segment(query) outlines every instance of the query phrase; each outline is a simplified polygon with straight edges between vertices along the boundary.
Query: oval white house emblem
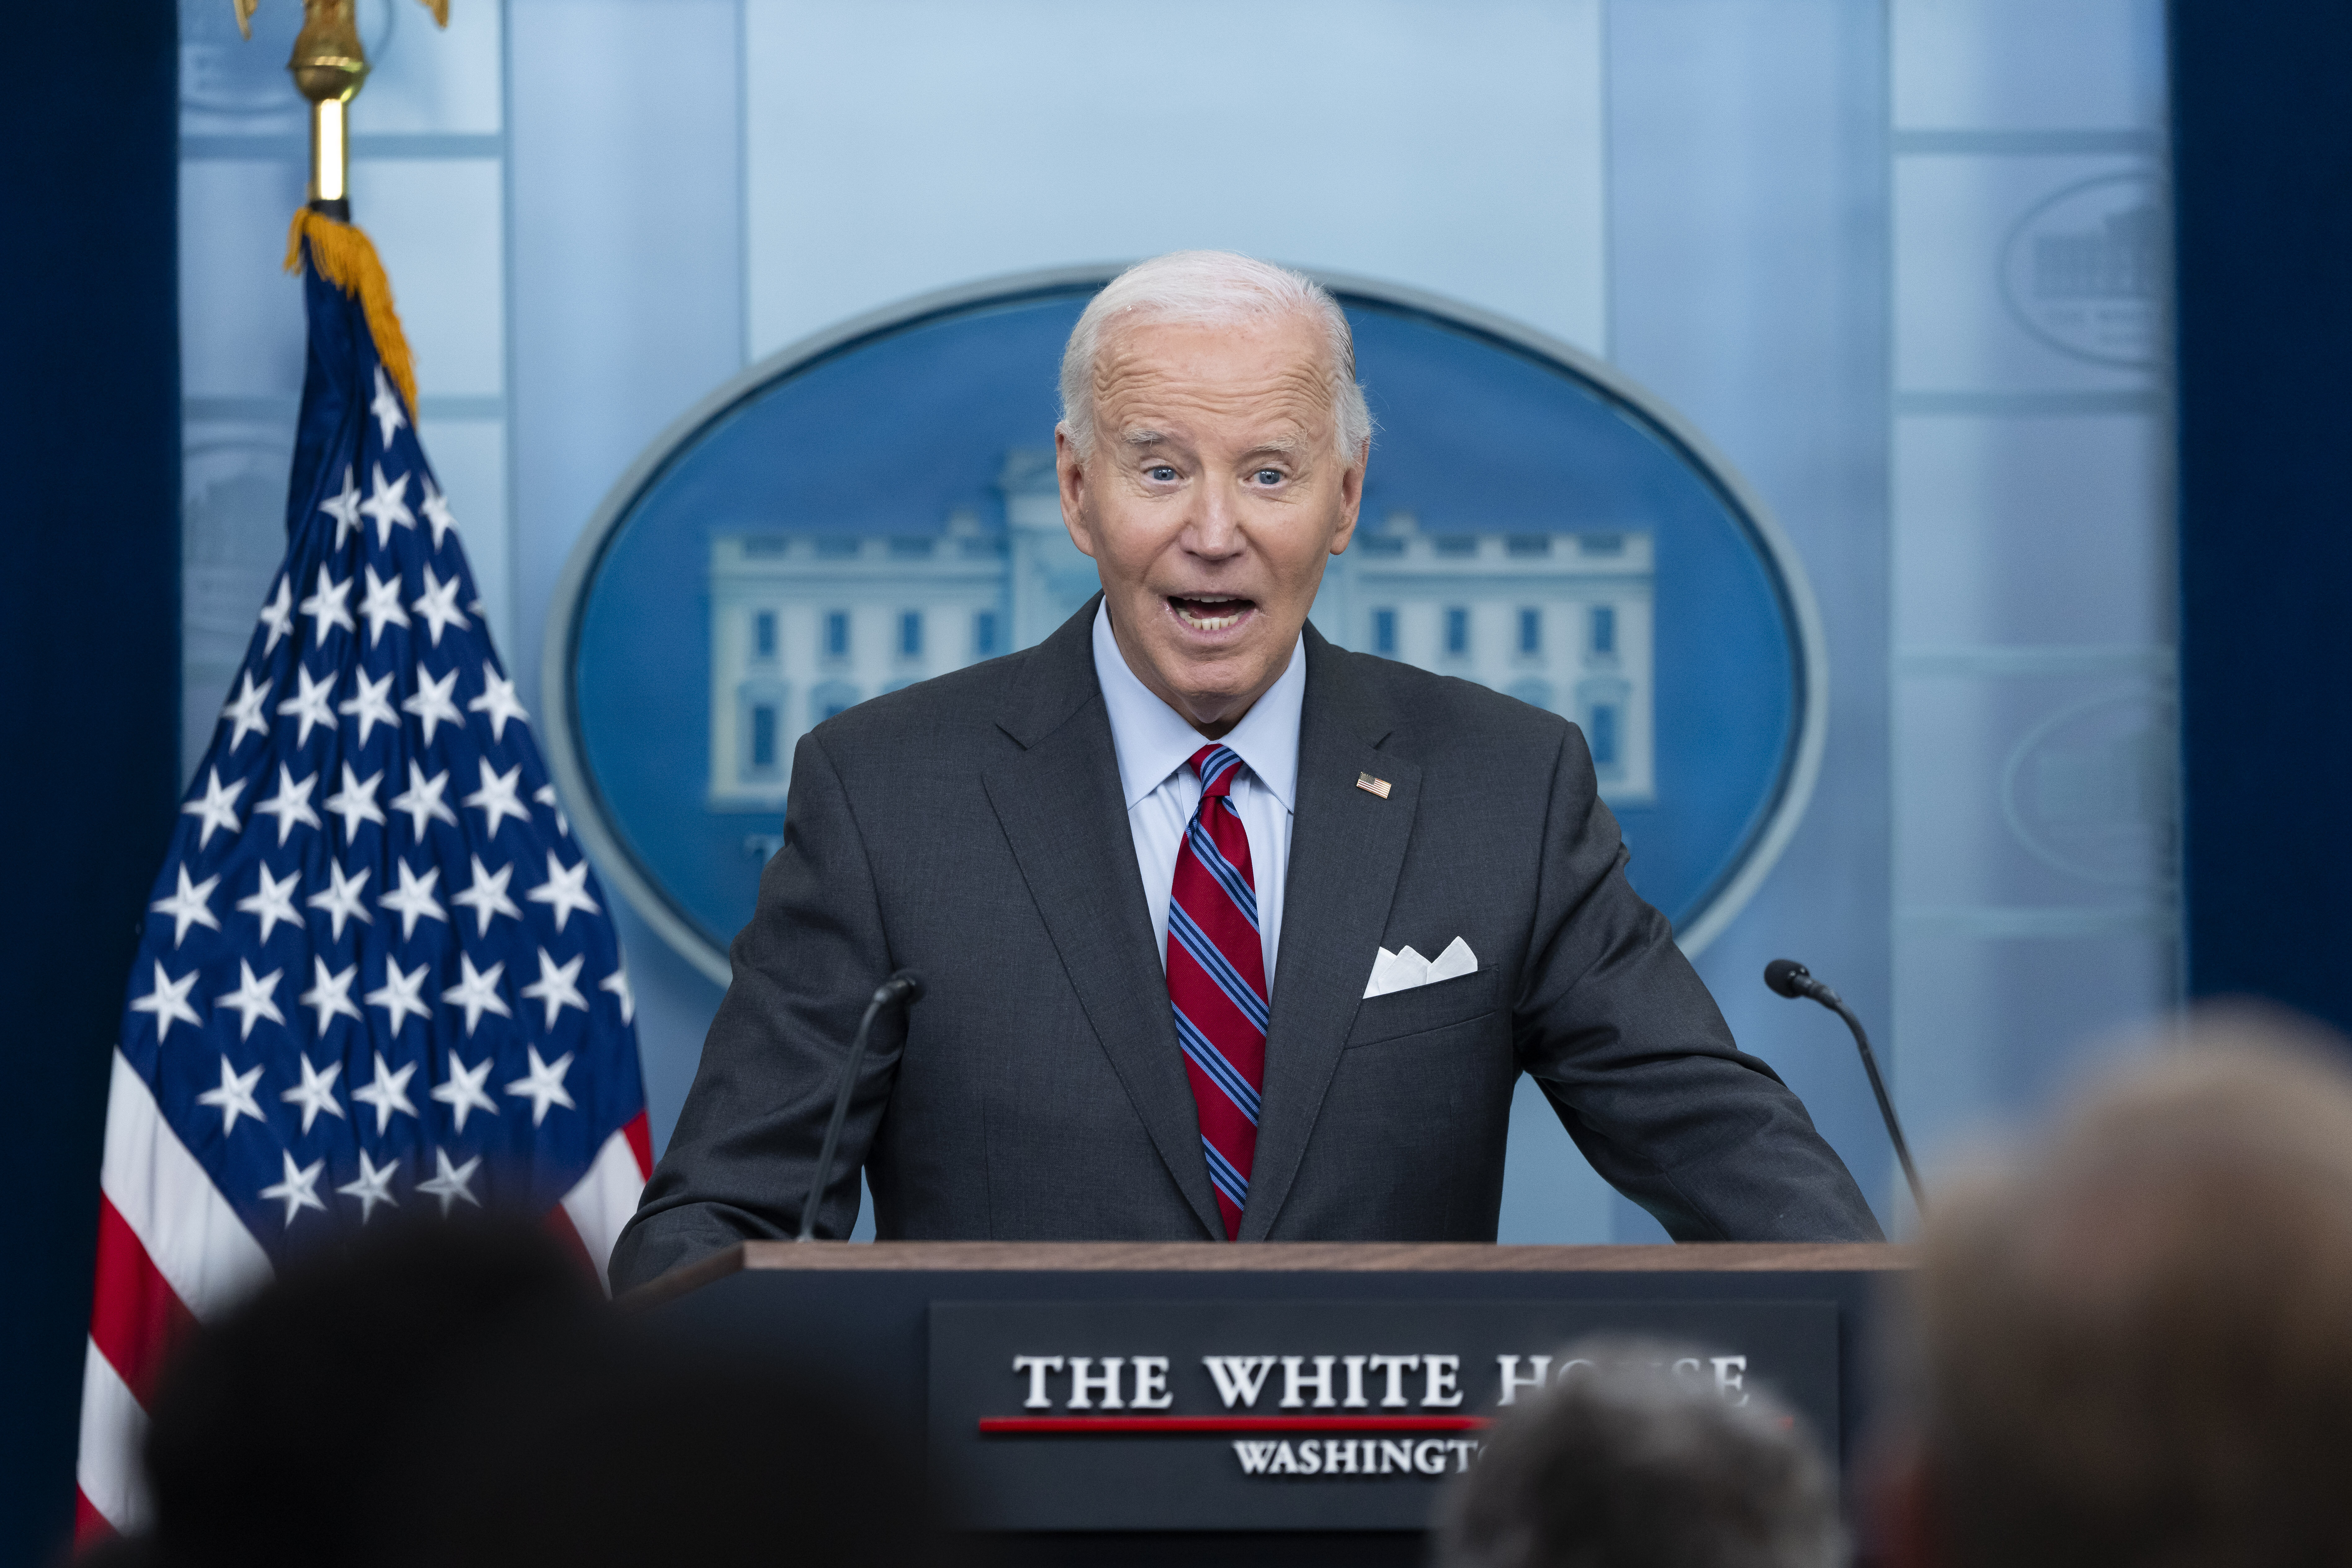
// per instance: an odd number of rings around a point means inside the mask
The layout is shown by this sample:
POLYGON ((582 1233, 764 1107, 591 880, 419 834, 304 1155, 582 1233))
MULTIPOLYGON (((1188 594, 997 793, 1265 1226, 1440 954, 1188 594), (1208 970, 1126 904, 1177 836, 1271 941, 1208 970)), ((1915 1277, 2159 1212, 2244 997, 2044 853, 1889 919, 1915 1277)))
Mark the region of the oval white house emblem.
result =
POLYGON ((2002 298, 2014 319, 2042 343, 2080 360, 2115 367, 2152 368, 2163 352, 2168 289, 2166 265, 2172 227, 2163 209, 2163 186, 2151 172, 2130 172, 2086 179, 2043 197, 2012 226, 2004 242, 2000 263, 2002 298))
MULTIPOLYGON (((1071 545, 1060 521, 1051 458, 1058 355, 1079 310, 1111 273, 1092 268, 992 282, 910 302, 783 351, 719 390, 659 439, 618 483, 572 552, 551 610, 544 668, 551 760, 602 869, 683 955, 723 983, 728 941, 751 913, 760 868, 779 841, 794 742, 816 722, 866 698, 1037 643, 1097 592, 1094 564, 1071 545)), ((1601 363, 1512 323, 1403 289, 1327 276, 1349 315, 1378 428, 1357 542, 1330 563, 1312 621, 1334 643, 1481 682, 1578 722, 1633 853, 1633 879, 1694 951, 1721 929, 1759 882, 1802 813, 1825 731, 1824 652, 1803 572, 1760 503, 1683 420, 1601 363)))

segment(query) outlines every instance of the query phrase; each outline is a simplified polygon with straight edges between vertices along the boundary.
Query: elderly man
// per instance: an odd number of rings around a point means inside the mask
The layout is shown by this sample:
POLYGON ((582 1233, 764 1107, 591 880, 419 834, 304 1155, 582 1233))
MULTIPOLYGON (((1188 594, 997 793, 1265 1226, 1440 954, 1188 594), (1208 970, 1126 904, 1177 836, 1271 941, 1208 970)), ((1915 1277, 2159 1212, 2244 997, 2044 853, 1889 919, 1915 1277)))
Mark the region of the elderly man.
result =
POLYGON ((866 1169, 883 1238, 1493 1240, 1514 1081, 1532 1072, 1598 1170, 1684 1239, 1874 1237, 1871 1211, 1797 1100, 1761 1062, 1739 1053, 1663 919, 1627 886, 1624 849, 1574 725, 1478 687, 1331 647, 1305 621, 1328 557, 1346 549, 1358 519, 1371 432, 1345 318, 1328 293, 1300 276, 1234 255, 1183 252, 1131 268, 1089 303, 1067 345, 1056 447, 1066 526, 1098 566, 1104 594, 1037 647, 864 703, 811 731, 796 752, 785 825, 674 1140, 613 1260, 616 1282, 635 1282, 731 1242, 794 1233, 849 1038, 877 981, 903 965, 929 986, 903 1023, 877 1025, 818 1228, 846 1235, 866 1169))
POLYGON ((1911 1410, 1880 1471, 1880 1561, 1898 1568, 2293 1568, 2352 1562, 2352 1515, 2345 1489, 2352 1455, 2352 1081, 2345 1070, 2346 1041, 2242 1013, 2197 1022, 2157 1066, 2104 1084, 2047 1144, 2011 1168, 1946 1194, 1925 1226, 1911 1410))

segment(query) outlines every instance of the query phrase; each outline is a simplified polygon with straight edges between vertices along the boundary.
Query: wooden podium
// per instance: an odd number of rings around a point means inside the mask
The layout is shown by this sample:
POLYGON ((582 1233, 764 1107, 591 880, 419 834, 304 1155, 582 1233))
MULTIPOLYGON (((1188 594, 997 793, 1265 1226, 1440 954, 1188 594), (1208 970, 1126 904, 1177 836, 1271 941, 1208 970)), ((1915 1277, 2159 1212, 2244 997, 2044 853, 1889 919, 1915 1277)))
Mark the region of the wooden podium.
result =
POLYGON ((1909 1266, 1906 1248, 1882 1245, 1497 1246, 1288 1244, 750 1243, 682 1268, 623 1299, 661 1329, 789 1360, 925 1453, 935 1495, 959 1527, 992 1537, 1005 1560, 1027 1563, 1422 1563, 1424 1527, 1445 1477, 1468 1468, 1494 1405, 1573 1369, 1552 1358, 1568 1342, 1601 1331, 1692 1346, 1679 1368, 1737 1400, 1750 1384, 1772 1386, 1848 1464, 1872 1406, 1871 1324, 1888 1278, 1909 1266))

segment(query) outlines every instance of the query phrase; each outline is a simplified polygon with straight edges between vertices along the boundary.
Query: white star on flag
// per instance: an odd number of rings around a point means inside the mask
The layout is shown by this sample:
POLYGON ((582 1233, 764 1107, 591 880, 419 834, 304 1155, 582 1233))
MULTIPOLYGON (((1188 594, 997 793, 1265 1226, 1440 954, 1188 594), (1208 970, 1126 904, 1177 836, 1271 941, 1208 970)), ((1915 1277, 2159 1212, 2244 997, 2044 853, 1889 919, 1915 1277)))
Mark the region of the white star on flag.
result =
POLYGON ((323 1158, 298 1170, 290 1152, 281 1151, 283 1180, 262 1189, 259 1194, 263 1199, 282 1200, 286 1204, 285 1225, 289 1227, 297 1212, 305 1207, 324 1211, 325 1206, 316 1194, 315 1185, 324 1167, 323 1158))
POLYGON ((427 620, 431 642, 437 648, 444 628, 463 629, 469 625, 466 615, 456 607, 456 596, 461 588, 461 579, 454 576, 446 583, 441 582, 429 563, 422 570, 425 591, 408 606, 427 620))
POLYGON ((590 913, 601 913, 600 907, 584 889, 589 868, 585 858, 568 870, 562 867, 555 852, 551 849, 547 853, 548 880, 526 894, 526 900, 548 904, 551 908, 559 931, 563 931, 571 913, 576 910, 590 913))
POLYGON ((408 763, 409 788, 392 799, 392 807, 412 816, 412 837, 421 842, 425 837, 426 822, 436 819, 453 826, 457 824, 457 815, 442 799, 449 776, 446 769, 427 781, 415 761, 408 763))
POLYGON ((314 1034, 322 1039, 333 1017, 343 1016, 363 1021, 360 1009, 349 998, 349 991, 358 973, 356 962, 335 973, 331 973, 324 960, 314 955, 314 985, 299 997, 299 1005, 313 1008, 319 1014, 314 1034))
POLYGON ((540 976, 539 981, 521 988, 520 994, 528 999, 541 1000, 545 1009, 544 1030, 552 1031, 562 1007, 569 1005, 583 1012, 588 1011, 586 1000, 574 983, 584 963, 585 954, 576 955, 565 964, 557 965, 544 946, 538 948, 540 976))
POLYGON ((249 1039, 254 1026, 260 1017, 283 1026, 286 1019, 272 999, 283 973, 283 970, 273 970, 268 975, 257 978, 248 961, 239 959, 241 983, 236 990, 213 998, 215 1005, 237 1011, 241 1015, 240 1041, 249 1039))
POLYGON ((463 1165, 453 1168, 446 1152, 436 1148, 436 1175, 433 1178, 418 1183, 417 1190, 436 1196, 440 1199, 444 1218, 449 1214, 453 1200, 459 1199, 480 1207, 479 1199, 471 1193, 468 1183, 482 1162, 478 1155, 467 1160, 463 1165))
POLYGON ((242 689, 222 709, 222 717, 234 725, 227 749, 233 753, 247 733, 268 734, 268 723, 262 714, 273 682, 265 681, 257 686, 250 672, 242 672, 242 689))
POLYGON ((373 867, 361 867, 355 877, 347 877, 341 866, 330 859, 328 868, 331 885, 328 890, 310 896, 306 902, 308 907, 320 910, 328 915, 331 923, 333 940, 341 942, 346 920, 352 919, 371 925, 373 921, 362 901, 362 888, 373 873, 373 867))
POLYGON ((341 763, 341 789, 324 802, 327 811, 343 817, 343 836, 348 846, 352 841, 361 822, 373 822, 380 826, 387 826, 386 817, 374 798, 383 777, 382 770, 363 781, 358 780, 350 763, 341 763))
POLYGON ((215 828, 224 828, 233 835, 240 830, 240 824, 234 809, 234 804, 250 781, 239 779, 226 786, 222 785, 217 767, 210 769, 205 797, 201 800, 187 801, 181 808, 182 814, 196 816, 202 818, 198 848, 207 847, 215 828))
POLYGON ((301 926, 302 919, 291 901, 290 894, 299 887, 299 872, 289 872, 283 883, 275 879, 266 863, 257 867, 258 881, 257 893, 236 901, 236 910, 256 914, 261 923, 260 942, 267 943, 276 924, 282 922, 301 926))
POLYGON ((382 365, 378 363, 373 372, 374 395, 369 405, 370 411, 381 426, 380 444, 389 446, 395 432, 408 425, 397 395, 393 388, 382 365))
POLYGON ((625 967, 615 970, 598 983, 598 989, 614 994, 616 997, 624 1025, 634 1023, 634 995, 625 967))
POLYGON ((509 816, 528 825, 530 811, 517 798, 520 772, 520 763, 502 773, 494 772, 488 758, 478 760, 480 789, 460 800, 460 805, 481 809, 486 816, 485 837, 495 837, 503 817, 509 816))
POLYGON ((431 1008, 420 999, 428 967, 421 963, 413 973, 404 971, 396 961, 387 960, 385 985, 365 994, 364 999, 369 1005, 383 1008, 387 1014, 386 1031, 395 1037, 400 1034, 404 1018, 411 1015, 420 1018, 430 1018, 431 1008))
POLYGON ((405 860, 396 858, 394 863, 401 882, 397 889, 381 895, 379 901, 381 906, 398 912, 402 918, 404 942, 413 937, 416 921, 422 918, 446 922, 446 912, 434 895, 440 871, 438 867, 430 867, 421 879, 415 876, 405 860))
POLYGON ((185 863, 182 862, 177 868, 177 891, 173 895, 151 904, 152 911, 171 915, 174 921, 173 948, 178 948, 191 924, 199 923, 216 931, 220 929, 219 921, 209 909, 209 897, 220 879, 218 874, 199 884, 192 883, 185 863))
POLYGON ((282 848, 296 825, 322 827, 322 821, 309 803, 318 780, 315 773, 299 782, 292 780, 289 767, 281 762, 278 794, 268 800, 257 803, 255 813, 271 815, 278 819, 278 844, 282 848))
POLYGON ((431 744, 438 724, 445 722, 462 726, 465 720, 450 699, 459 671, 453 667, 438 682, 426 676, 420 663, 416 692, 401 702, 402 710, 418 717, 423 726, 425 743, 431 744))
POLYGON ((372 1216, 373 1209, 378 1203, 398 1206, 390 1191, 391 1181, 398 1166, 399 1157, 395 1156, 383 1167, 376 1167, 363 1149, 359 1152, 361 1177, 335 1189, 339 1194, 355 1197, 362 1204, 361 1223, 364 1226, 372 1216))
POLYGON ((390 670, 373 681, 362 671, 354 671, 354 696, 336 705, 338 712, 356 718, 360 729, 359 743, 365 747, 375 725, 379 723, 396 728, 399 721, 388 700, 388 692, 394 678, 390 670))
POLYGON ((314 1068, 307 1056, 297 1053, 297 1061, 303 1078, 300 1085, 282 1091, 279 1097, 283 1102, 299 1105, 302 1111, 302 1133, 308 1135, 317 1116, 322 1113, 344 1120, 345 1113, 335 1097, 332 1087, 344 1064, 331 1060, 323 1070, 314 1068))
POLYGON ((257 1064, 242 1076, 236 1073, 228 1058, 224 1054, 220 1059, 220 1084, 218 1088, 201 1093, 196 1097, 198 1103, 219 1108, 223 1113, 222 1136, 228 1136, 240 1114, 265 1124, 266 1121, 252 1091, 263 1074, 263 1067, 257 1064))
POLYGON ((383 629, 388 623, 407 628, 412 624, 401 602, 402 581, 396 571, 389 581, 380 578, 373 566, 365 567, 366 590, 358 614, 369 623, 369 647, 378 645, 383 629))
POLYGON ((478 1109, 495 1115, 499 1113, 495 1101, 484 1092, 483 1084, 494 1063, 494 1058, 486 1057, 470 1070, 465 1068, 456 1049, 448 1050, 449 1078, 430 1091, 431 1099, 451 1106, 456 1130, 462 1134, 469 1111, 478 1109))
POLYGON ((431 527, 433 549, 437 552, 441 546, 446 534, 455 528, 454 517, 445 498, 428 475, 423 481, 424 496, 419 507, 431 527))
POLYGON ((296 743, 298 747, 306 746, 313 727, 323 725, 331 730, 337 723, 331 701, 331 692, 341 674, 332 670, 323 681, 313 681, 307 666, 298 664, 296 671, 299 687, 297 695, 278 703, 278 711, 282 715, 293 715, 299 719, 299 729, 296 743))
POLYGON ((453 893, 451 904, 474 909, 478 918, 478 936, 488 935, 494 916, 503 914, 520 921, 522 912, 508 895, 507 889, 514 868, 511 863, 494 873, 488 871, 478 854, 471 858, 472 883, 465 891, 453 893))
POLYGON ((262 606, 258 620, 268 631, 263 652, 265 658, 273 651, 279 641, 290 635, 293 613, 290 581, 282 572, 278 579, 274 596, 262 606))
POLYGON ((341 492, 321 503, 319 510, 335 519, 336 530, 334 546, 339 552, 348 533, 359 524, 359 510, 361 504, 361 494, 356 485, 354 469, 347 465, 344 473, 341 492))
POLYGON ((547 805, 553 813, 559 834, 569 836, 568 820, 561 807, 554 785, 551 783, 543 785, 533 793, 532 799, 536 802, 547 805))
POLYGON ((460 953, 461 984, 444 990, 443 999, 447 1005, 464 1009, 466 1016, 465 1028, 468 1038, 472 1037, 483 1011, 492 1012, 503 1017, 512 1017, 510 1008, 499 994, 497 987, 505 969, 503 962, 495 963, 486 971, 478 972, 469 955, 460 953))
POLYGON ((551 1064, 543 1062, 534 1046, 527 1048, 530 1071, 526 1078, 511 1081, 506 1087, 506 1092, 515 1097, 530 1099, 533 1106, 533 1125, 538 1127, 543 1121, 551 1104, 560 1104, 568 1109, 577 1109, 563 1081, 573 1058, 568 1052, 551 1064))
POLYGON ((359 510, 377 524, 380 548, 389 548, 392 531, 394 527, 414 528, 415 519, 404 501, 410 477, 404 472, 395 482, 388 485, 382 466, 380 462, 373 468, 372 493, 359 510))
POLYGON ((130 1005, 132 1011, 151 1014, 156 1018, 159 1045, 167 1035, 171 1024, 177 1019, 200 1027, 203 1020, 187 1001, 189 993, 202 972, 194 968, 176 982, 169 978, 160 960, 153 963, 153 989, 149 994, 133 999, 130 1005))
POLYGON ((514 683, 501 675, 486 663, 481 669, 485 688, 482 695, 469 700, 467 706, 469 711, 486 712, 491 723, 495 740, 503 742, 505 725, 510 719, 528 722, 528 712, 516 698, 514 683))
POLYGON ((377 1113, 377 1132, 383 1135, 394 1111, 415 1118, 417 1113, 405 1093, 405 1085, 416 1070, 417 1063, 407 1063, 395 1073, 390 1070, 383 1054, 379 1051, 373 1054, 374 1077, 370 1084, 352 1091, 354 1101, 373 1106, 377 1113))
POLYGON ((339 626, 344 630, 356 632, 356 625, 347 605, 352 583, 348 579, 334 581, 327 566, 321 563, 317 572, 314 593, 301 601, 298 610, 314 619, 314 646, 323 644, 331 627, 339 626))

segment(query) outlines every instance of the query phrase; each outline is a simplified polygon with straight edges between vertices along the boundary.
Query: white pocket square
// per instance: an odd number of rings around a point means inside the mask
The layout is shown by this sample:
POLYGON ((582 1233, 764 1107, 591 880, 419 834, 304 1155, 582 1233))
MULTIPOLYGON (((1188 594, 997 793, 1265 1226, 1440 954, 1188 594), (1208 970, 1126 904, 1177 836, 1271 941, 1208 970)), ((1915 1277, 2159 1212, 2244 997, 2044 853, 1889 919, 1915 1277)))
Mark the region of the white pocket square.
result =
POLYGON ((1457 935, 1434 961, 1423 957, 1409 944, 1400 953, 1380 948, 1363 994, 1365 998, 1398 992, 1474 973, 1478 966, 1477 959, 1466 942, 1457 935))

